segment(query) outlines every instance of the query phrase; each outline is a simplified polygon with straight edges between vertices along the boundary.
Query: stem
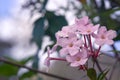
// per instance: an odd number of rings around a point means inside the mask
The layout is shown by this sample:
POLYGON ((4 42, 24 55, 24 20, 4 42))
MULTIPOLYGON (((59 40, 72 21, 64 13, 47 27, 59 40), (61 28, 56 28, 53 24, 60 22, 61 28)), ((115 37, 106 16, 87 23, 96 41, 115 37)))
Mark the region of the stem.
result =
POLYGON ((66 61, 66 59, 58 58, 50 58, 50 60, 57 60, 62 61, 66 61))
POLYGON ((61 80, 72 80, 67 78, 62 77, 52 74, 48 73, 35 69, 29 67, 19 64, 15 63, 1 57, 0 56, 0 61, 5 63, 8 64, 18 67, 23 68, 25 68, 31 71, 35 72, 48 76, 60 79, 61 80))
POLYGON ((87 48, 86 36, 84 35, 85 47, 87 48))
POLYGON ((93 54, 92 44, 91 40, 91 36, 89 35, 88 35, 90 48, 90 49, 93 54))
POLYGON ((103 73, 102 69, 99 64, 97 60, 98 59, 93 58, 93 59, 96 64, 96 65, 101 73, 102 71, 103 73))
MULTIPOLYGON (((115 52, 115 58, 117 58, 119 61, 119 56, 117 52, 115 52)), ((112 47, 114 51, 116 51, 116 49, 114 45, 111 45, 111 47, 112 47)))
POLYGON ((95 57, 96 59, 100 51, 101 47, 100 45, 99 47, 96 54, 95 53, 95 57))

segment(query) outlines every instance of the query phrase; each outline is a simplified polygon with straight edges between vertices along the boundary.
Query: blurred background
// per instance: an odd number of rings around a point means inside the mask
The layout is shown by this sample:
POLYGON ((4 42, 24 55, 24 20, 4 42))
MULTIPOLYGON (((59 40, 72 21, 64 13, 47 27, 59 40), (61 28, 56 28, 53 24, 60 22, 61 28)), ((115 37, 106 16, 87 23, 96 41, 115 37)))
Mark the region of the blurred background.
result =
MULTIPOLYGON (((115 40, 115 44, 111 46, 106 45, 102 47, 101 53, 104 53, 98 59, 101 66, 103 70, 107 68, 107 69, 111 69, 110 70, 107 75, 108 80, 120 80, 120 55, 119 57, 120 51, 120 1, 118 0, 0 0, 0 56, 4 57, 9 60, 14 62, 34 68, 40 70, 50 73, 51 73, 74 80, 89 80, 84 71, 80 71, 76 68, 73 68, 69 67, 67 63, 57 61, 52 63, 48 71, 47 68, 44 64, 44 60, 46 56, 46 46, 50 45, 51 48, 55 43, 55 33, 59 30, 64 26, 73 24, 76 17, 80 18, 84 16, 89 16, 91 20, 94 24, 98 24, 98 23, 102 25, 107 26, 108 29, 113 29, 117 31, 117 38, 113 40, 115 40)), ((29 71, 28 70, 23 68, 19 68, 0 62, 0 80, 59 80, 59 79, 54 78, 43 75, 29 71)), ((54 56, 58 56, 56 51, 56 53, 52 55, 54 56)), ((99 70, 98 73, 99 75, 99 70)))

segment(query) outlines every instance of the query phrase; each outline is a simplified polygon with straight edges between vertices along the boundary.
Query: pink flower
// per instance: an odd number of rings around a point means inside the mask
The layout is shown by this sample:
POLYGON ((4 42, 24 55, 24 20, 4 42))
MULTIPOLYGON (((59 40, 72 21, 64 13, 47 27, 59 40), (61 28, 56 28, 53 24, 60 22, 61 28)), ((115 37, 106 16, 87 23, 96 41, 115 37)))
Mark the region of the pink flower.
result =
POLYGON ((97 58, 98 56, 102 45, 106 44, 110 45, 114 43, 114 41, 112 39, 116 37, 116 31, 112 30, 108 30, 108 32, 105 26, 103 26, 99 28, 99 24, 95 25, 94 25, 90 22, 88 17, 86 16, 80 19, 76 19, 75 21, 75 24, 69 26, 65 26, 59 31, 55 34, 57 41, 56 43, 50 51, 50 49, 48 46, 47 51, 47 55, 48 55, 46 59, 45 58, 45 62, 44 64, 49 67, 50 65, 50 60, 52 60, 65 61, 70 63, 70 66, 74 67, 78 67, 84 70, 86 70, 88 66, 86 65, 85 65, 89 58, 90 57, 92 56, 92 58, 97 58), (60 55, 65 57, 62 58, 58 58, 50 56, 50 54, 54 52, 58 47, 59 46, 62 48, 59 51, 60 55), (98 46, 99 44, 99 48, 96 50, 94 49, 92 38, 95 38, 95 41, 94 41, 98 46))
POLYGON ((94 26, 93 24, 88 24, 88 25, 80 27, 79 29, 78 27, 78 31, 80 31, 80 34, 86 35, 91 34, 98 30, 99 26, 99 24, 94 26))
POLYGON ((87 50, 86 49, 82 49, 82 51, 73 56, 68 55, 66 58, 67 61, 70 62, 70 66, 74 67, 78 67, 85 64, 87 62, 88 58, 88 54, 89 54, 87 50))
POLYGON ((63 47, 69 44, 69 40, 71 40, 71 41, 75 39, 76 41, 76 37, 77 38, 75 33, 72 31, 71 27, 64 27, 63 26, 62 31, 58 31, 56 34, 57 42, 56 44, 62 47, 63 47))
POLYGON ((78 39, 74 40, 71 39, 67 41, 70 43, 67 43, 69 44, 64 47, 62 47, 61 51, 60 49, 60 53, 63 57, 63 55, 70 54, 72 56, 78 53, 80 49, 81 45, 82 47, 83 41, 81 40, 76 40, 78 39))
POLYGON ((79 19, 76 18, 75 20, 75 24, 80 25, 86 25, 90 23, 88 16, 84 16, 83 18, 79 19))
POLYGON ((50 66, 50 60, 51 60, 50 56, 51 52, 49 47, 47 47, 47 54, 48 54, 46 59, 45 60, 44 64, 48 67, 50 66))
POLYGON ((105 44, 111 45, 115 42, 113 40, 111 40, 117 36, 116 33, 116 31, 112 30, 107 31, 106 27, 102 26, 103 27, 99 28, 98 33, 94 36, 95 38, 95 43, 101 46, 105 44))

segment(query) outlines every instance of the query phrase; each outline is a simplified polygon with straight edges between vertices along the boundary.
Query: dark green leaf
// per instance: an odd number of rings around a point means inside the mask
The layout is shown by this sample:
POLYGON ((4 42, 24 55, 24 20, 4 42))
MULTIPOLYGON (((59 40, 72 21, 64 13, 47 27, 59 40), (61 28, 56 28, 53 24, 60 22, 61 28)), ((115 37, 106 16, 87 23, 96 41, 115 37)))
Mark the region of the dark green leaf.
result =
POLYGON ((111 50, 109 51, 108 52, 120 53, 120 51, 116 50, 111 50))
POLYGON ((87 70, 87 75, 90 79, 91 80, 96 80, 97 78, 96 72, 94 68, 91 68, 87 70))
POLYGON ((117 3, 119 7, 120 3, 120 0, 110 0, 116 3, 116 5, 117 3))
POLYGON ((29 71, 25 73, 20 77, 20 80, 22 80, 26 78, 29 78, 36 74, 37 73, 31 72, 33 71, 29 71))
POLYGON ((41 10, 45 10, 46 5, 48 1, 49 0, 44 0, 43 5, 41 10))
POLYGON ((4 56, 4 58, 10 61, 20 64, 24 64, 28 62, 29 60, 33 59, 33 56, 31 56, 27 58, 20 60, 22 61, 17 61, 14 59, 10 57, 6 56, 4 56))
POLYGON ((32 68, 37 69, 38 69, 39 65, 39 60, 38 56, 35 56, 34 60, 33 61, 32 68))
POLYGON ((60 31, 62 27, 68 24, 67 23, 67 22, 64 16, 58 16, 53 13, 55 12, 51 12, 47 11, 45 15, 45 16, 48 21, 48 29, 46 31, 46 35, 50 36, 53 41, 55 41, 55 34, 59 29, 60 31))
POLYGON ((108 72, 108 70, 106 71, 104 71, 99 74, 97 78, 97 80, 104 80, 108 72))
POLYGON ((32 68, 37 69, 38 69, 39 65, 39 58, 38 53, 39 55, 39 49, 38 49, 33 59, 33 61, 32 68))
POLYGON ((6 64, 0 64, 0 75, 3 76, 8 76, 17 75, 18 69, 19 68, 6 64))
POLYGON ((45 18, 43 17, 41 18, 40 18, 34 22, 33 36, 33 41, 35 41, 39 48, 41 48, 42 40, 42 39, 44 35, 44 27, 45 23, 44 25, 45 18))
POLYGON ((33 56, 29 57, 20 61, 20 64, 26 64, 28 61, 33 59, 33 56))

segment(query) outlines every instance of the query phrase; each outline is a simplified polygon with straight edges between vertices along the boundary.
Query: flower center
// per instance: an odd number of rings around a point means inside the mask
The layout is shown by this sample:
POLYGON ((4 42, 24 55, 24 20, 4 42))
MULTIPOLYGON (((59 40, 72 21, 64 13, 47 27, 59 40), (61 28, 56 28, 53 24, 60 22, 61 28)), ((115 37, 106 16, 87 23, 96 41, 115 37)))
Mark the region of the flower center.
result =
POLYGON ((74 45, 71 43, 70 42, 69 47, 72 47, 74 45))
POLYGON ((105 36, 103 35, 102 34, 101 39, 105 39, 105 36))
POLYGON ((92 30, 87 30, 88 33, 92 32, 90 31, 92 30))
POLYGON ((80 61, 81 59, 82 58, 78 57, 77 56, 76 61, 80 61))

